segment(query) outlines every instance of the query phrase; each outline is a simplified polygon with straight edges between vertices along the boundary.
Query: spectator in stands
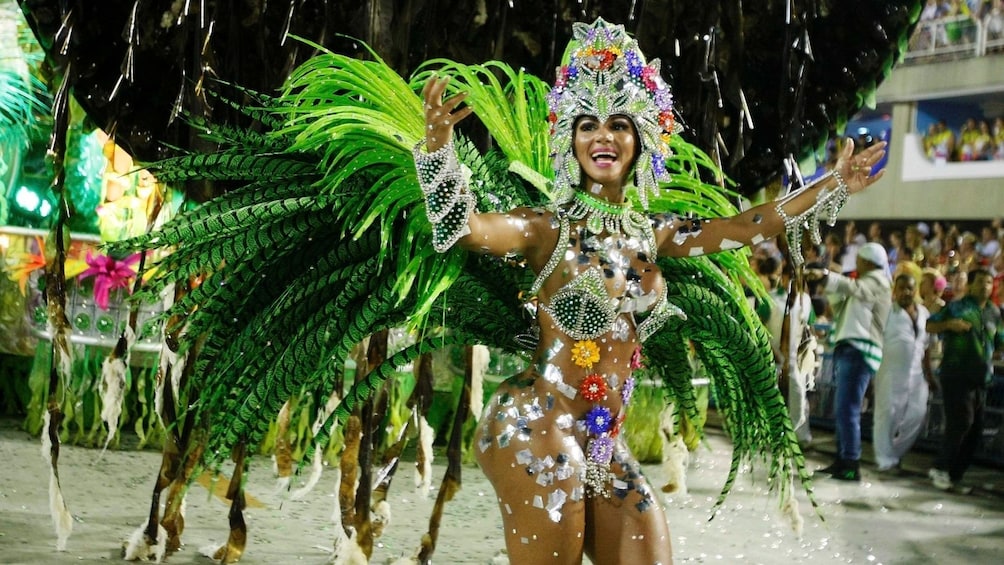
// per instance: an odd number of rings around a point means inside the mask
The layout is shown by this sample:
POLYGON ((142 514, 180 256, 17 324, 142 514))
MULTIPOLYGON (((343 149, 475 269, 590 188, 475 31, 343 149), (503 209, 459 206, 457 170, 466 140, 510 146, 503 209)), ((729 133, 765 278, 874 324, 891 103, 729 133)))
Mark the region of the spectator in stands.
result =
POLYGON ((927 266, 935 266, 942 252, 945 235, 945 228, 943 223, 939 221, 934 221, 930 228, 931 232, 925 243, 925 261, 922 263, 927 266))
POLYGON ((987 34, 987 39, 991 41, 1004 38, 1004 0, 993 0, 990 10, 984 15, 984 23, 987 34))
POLYGON ((978 260, 981 265, 989 266, 995 257, 1001 249, 997 236, 996 230, 990 224, 981 228, 981 238, 976 244, 975 248, 978 255, 978 260))
POLYGON ((958 250, 961 237, 957 225, 951 224, 948 228, 944 238, 942 240, 943 244, 942 248, 942 252, 939 256, 936 267, 946 276, 959 270, 959 254, 958 250))
POLYGON ((938 0, 927 0, 920 17, 921 22, 936 20, 942 16, 947 6, 945 6, 938 0))
POLYGON ((910 261, 912 254, 910 250, 906 248, 904 244, 903 233, 898 230, 890 232, 889 239, 889 244, 887 248, 888 257, 890 266, 894 269, 899 261, 910 261))
MULTIPOLYGON (((997 117, 994 122, 994 125, 992 131, 994 138, 995 151, 994 158, 1000 160, 1004 160, 1004 117, 997 117)), ((1004 0, 999 0, 1000 2, 1004 2, 1004 0)))
POLYGON ((884 328, 881 364, 875 376, 874 390, 875 406, 874 413, 873 446, 879 473, 899 470, 902 457, 910 450, 923 429, 926 417, 930 383, 934 383, 927 351, 928 339, 926 329, 928 311, 918 300, 915 273, 920 271, 914 264, 911 268, 901 269, 893 284, 893 304, 884 328))
POLYGON ((960 129, 958 140, 958 161, 972 161, 976 159, 975 145, 979 132, 976 120, 973 118, 968 118, 960 129))
POLYGON ((975 20, 981 20, 989 12, 991 5, 991 0, 967 0, 967 2, 970 13, 975 20))
MULTIPOLYGON (((921 302, 931 315, 939 311, 947 304, 943 295, 948 284, 947 279, 937 270, 933 268, 925 268, 922 272, 919 290, 921 302)), ((932 368, 936 370, 942 355, 942 341, 939 334, 928 334, 929 340, 927 351, 932 368)))
POLYGON ((837 457, 835 462, 821 471, 839 480, 860 481, 859 463, 861 450, 860 419, 863 399, 869 383, 882 359, 882 336, 891 305, 890 281, 888 275, 888 260, 885 249, 877 243, 866 243, 858 249, 856 257, 856 277, 852 278, 820 269, 806 269, 807 280, 825 280, 826 290, 834 315, 834 338, 833 363, 836 388, 835 403, 835 422, 837 441, 837 457))
POLYGON ((900 260, 908 260, 913 262, 922 267, 926 265, 928 255, 925 237, 920 225, 924 225, 924 229, 928 229, 926 224, 919 223, 915 224, 906 225, 903 247, 908 254, 900 257, 900 260))
POLYGON ((849 220, 844 227, 844 242, 842 253, 838 261, 841 265, 840 273, 848 273, 854 271, 857 265, 856 260, 857 252, 860 247, 867 243, 867 239, 864 234, 859 232, 854 220, 849 220))
POLYGON ((952 158, 955 154, 956 142, 954 132, 949 128, 944 120, 938 120, 929 130, 928 138, 925 138, 925 146, 928 147, 928 156, 936 163, 941 164, 946 162, 952 158))
POLYGON ((992 133, 990 124, 988 120, 981 120, 978 125, 978 132, 973 141, 973 151, 975 156, 975 160, 984 161, 993 159, 994 151, 994 138, 992 133))
POLYGON ((930 314, 938 312, 945 306, 946 302, 942 297, 948 283, 946 278, 937 270, 933 268, 924 268, 922 274, 921 281, 919 285, 919 291, 921 302, 930 314))
POLYGON ((815 366, 814 359, 815 340, 811 332, 811 325, 815 320, 810 293, 803 287, 792 297, 793 271, 788 261, 782 259, 778 273, 779 277, 774 287, 770 290, 771 302, 765 325, 770 336, 779 378, 779 386, 786 399, 791 420, 800 445, 807 446, 812 438, 808 419, 809 409, 807 391, 813 378, 815 366), (811 347, 802 340, 811 341, 812 352, 807 352, 803 355, 802 347, 811 347), (811 353, 811 360, 805 357, 811 353))
POLYGON ((835 271, 842 272, 841 262, 841 258, 843 254, 843 240, 837 232, 831 231, 824 236, 824 249, 821 261, 822 265, 827 269, 835 271))
POLYGON ((932 27, 926 24, 934 21, 940 17, 940 5, 939 0, 927 0, 920 16, 920 22, 916 29, 915 34, 911 37, 910 42, 909 49, 917 51, 927 49, 931 47, 932 39, 932 27))
POLYGON ((880 221, 873 221, 869 223, 867 235, 867 240, 870 242, 875 242, 885 246, 885 241, 883 236, 882 225, 880 221))
POLYGON ((999 307, 1004 306, 1001 299, 1004 294, 1004 250, 998 252, 992 261, 990 271, 993 276, 993 281, 991 299, 992 302, 999 307))
POLYGON ((977 251, 977 244, 979 240, 975 234, 969 231, 967 231, 962 234, 958 251, 958 269, 962 271, 968 272, 980 265, 980 257, 977 251))
MULTIPOLYGON (((769 300, 754 299, 754 310, 771 335, 779 334, 780 325, 775 328, 770 327, 774 303, 773 298, 777 291, 780 279, 781 269, 781 259, 771 254, 760 254, 753 266, 761 283, 770 296, 769 300)), ((775 351, 775 359, 777 356, 777 351, 775 351)))
POLYGON ((970 41, 975 28, 967 3, 963 0, 949 0, 947 11, 944 16, 947 21, 944 23, 945 35, 949 44, 956 44, 966 41, 970 41))
POLYGON ((988 388, 992 378, 994 348, 1004 347, 1004 326, 1001 322, 1001 311, 989 301, 993 279, 985 268, 971 271, 967 297, 948 304, 939 312, 932 315, 927 324, 928 333, 941 333, 944 341, 944 351, 939 370, 939 378, 944 410, 945 426, 942 447, 929 473, 935 487, 943 490, 966 489, 959 484, 972 461, 983 435, 983 416, 988 388))

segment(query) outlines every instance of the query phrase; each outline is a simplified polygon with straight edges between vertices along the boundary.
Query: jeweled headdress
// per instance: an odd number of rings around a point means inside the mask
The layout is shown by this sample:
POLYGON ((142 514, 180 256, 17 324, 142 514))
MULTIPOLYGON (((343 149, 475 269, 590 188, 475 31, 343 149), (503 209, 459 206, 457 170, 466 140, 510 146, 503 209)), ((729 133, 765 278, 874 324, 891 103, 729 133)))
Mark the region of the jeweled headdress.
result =
POLYGON ((573 127, 577 116, 592 115, 603 121, 613 115, 626 115, 632 119, 639 134, 640 150, 634 169, 634 178, 642 205, 647 208, 649 194, 658 195, 659 183, 670 180, 665 163, 670 154, 669 138, 676 130, 672 94, 660 74, 660 60, 654 59, 647 64, 635 40, 629 37, 621 25, 612 25, 599 18, 593 24, 573 23, 573 37, 568 46, 562 66, 558 69, 555 84, 548 97, 552 159, 555 172, 554 189, 555 201, 560 204, 569 201, 580 182, 581 168, 573 153, 573 127))

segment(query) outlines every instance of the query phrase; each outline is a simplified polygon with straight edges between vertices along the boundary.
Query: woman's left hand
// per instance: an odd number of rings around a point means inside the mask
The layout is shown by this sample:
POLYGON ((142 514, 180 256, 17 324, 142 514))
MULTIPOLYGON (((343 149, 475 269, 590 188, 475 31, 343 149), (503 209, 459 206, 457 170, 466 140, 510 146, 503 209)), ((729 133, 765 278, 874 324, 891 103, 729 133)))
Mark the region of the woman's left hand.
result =
POLYGON ((853 139, 848 137, 834 168, 843 178, 852 194, 863 190, 880 179, 885 173, 884 167, 873 174, 872 169, 885 155, 886 142, 879 142, 855 154, 855 145, 853 139))

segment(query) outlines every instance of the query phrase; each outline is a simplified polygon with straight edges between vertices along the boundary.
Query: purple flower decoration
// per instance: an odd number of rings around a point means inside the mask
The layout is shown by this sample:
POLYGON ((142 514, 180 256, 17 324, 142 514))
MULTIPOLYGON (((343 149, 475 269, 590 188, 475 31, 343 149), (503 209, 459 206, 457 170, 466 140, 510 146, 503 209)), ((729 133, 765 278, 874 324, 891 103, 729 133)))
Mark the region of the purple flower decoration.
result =
POLYGON ((652 157, 652 165, 656 176, 659 177, 667 173, 664 158, 660 153, 653 152, 652 157))
POLYGON ((643 66, 637 53, 633 50, 629 50, 625 52, 625 59, 630 73, 633 77, 637 78, 641 76, 641 71, 643 66))
POLYGON ((636 381, 633 376, 629 376, 625 381, 622 387, 621 395, 622 401, 625 405, 629 404, 634 390, 636 385, 636 381))
POLYGON ((610 410, 604 406, 595 406, 585 415, 585 424, 589 432, 594 435, 599 435, 605 433, 610 429, 612 422, 612 416, 610 410))
POLYGON ((668 110, 672 109, 673 103, 673 97, 669 89, 665 88, 661 88, 656 92, 655 97, 656 103, 660 110, 668 110))
POLYGON ((605 436, 592 439, 589 444, 588 460, 604 465, 609 464, 613 454, 614 442, 611 438, 605 436))

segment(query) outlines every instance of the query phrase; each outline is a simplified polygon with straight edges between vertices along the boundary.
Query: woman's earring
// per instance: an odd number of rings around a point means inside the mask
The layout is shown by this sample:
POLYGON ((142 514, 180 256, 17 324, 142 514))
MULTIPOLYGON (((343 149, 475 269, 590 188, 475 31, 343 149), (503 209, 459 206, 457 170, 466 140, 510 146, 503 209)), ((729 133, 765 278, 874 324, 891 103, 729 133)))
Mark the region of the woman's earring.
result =
POLYGON ((581 166, 576 159, 572 159, 567 168, 570 186, 573 188, 579 186, 581 181, 581 166))

